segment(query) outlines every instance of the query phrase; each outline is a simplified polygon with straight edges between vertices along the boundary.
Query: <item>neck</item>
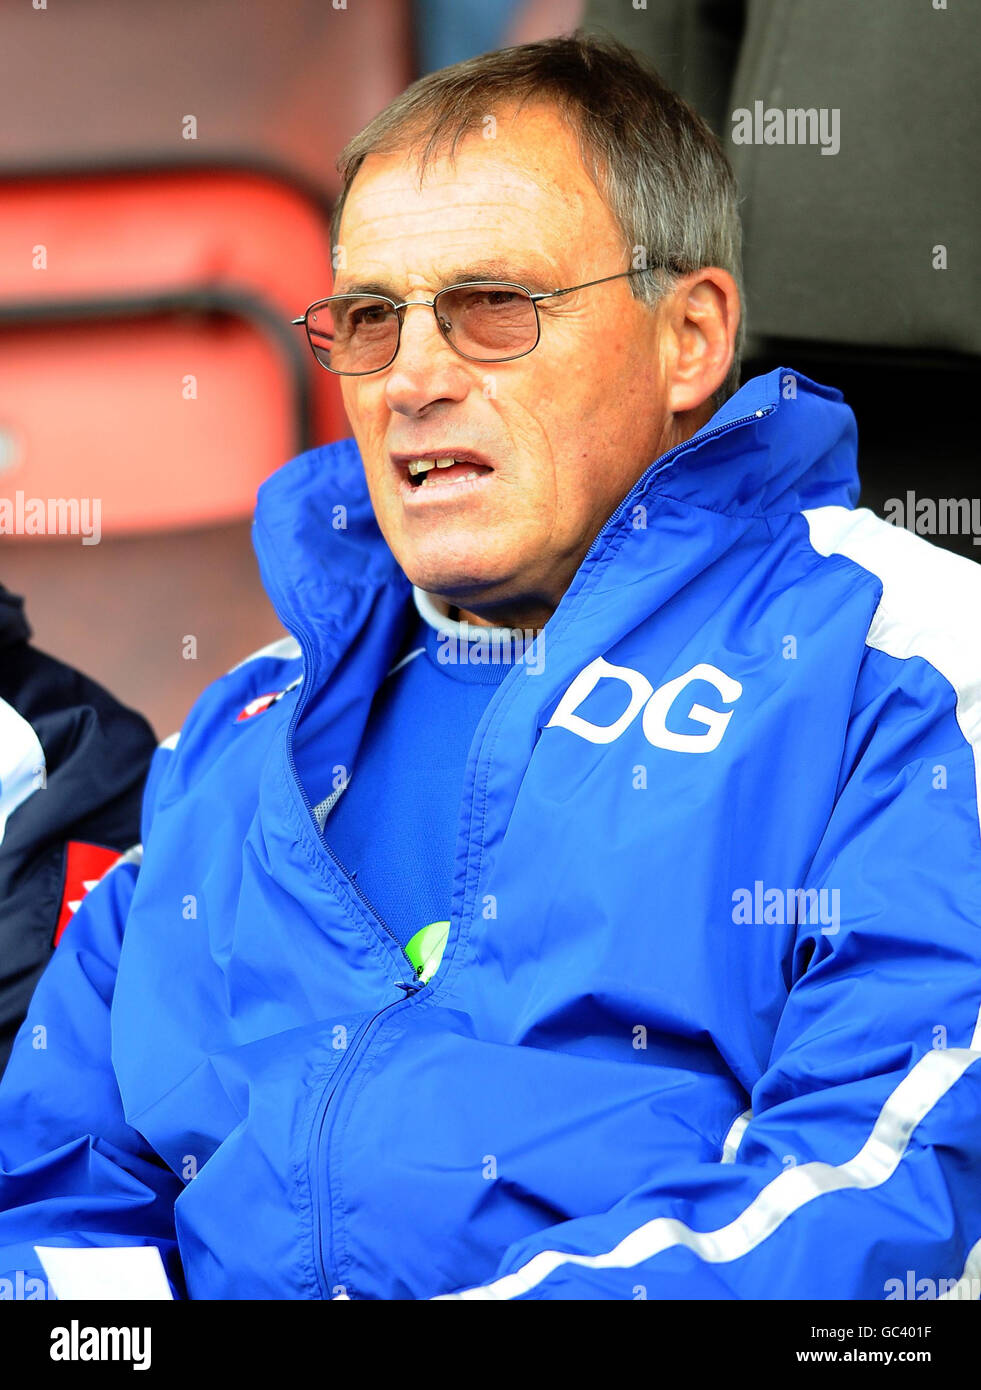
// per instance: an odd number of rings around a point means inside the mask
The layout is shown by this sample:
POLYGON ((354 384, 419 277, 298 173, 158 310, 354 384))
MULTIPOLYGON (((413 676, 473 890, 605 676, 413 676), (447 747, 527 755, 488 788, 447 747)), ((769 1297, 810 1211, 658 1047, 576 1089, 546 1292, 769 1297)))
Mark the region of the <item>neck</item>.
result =
POLYGON ((465 621, 472 626, 495 627, 537 632, 545 625, 553 610, 537 605, 526 607, 520 605, 506 605, 501 608, 479 612, 459 608, 444 602, 444 606, 450 617, 458 621, 465 621))
POLYGON ((426 596, 437 611, 454 622, 465 622, 472 627, 499 628, 511 630, 518 629, 526 633, 536 633, 542 629, 555 608, 540 601, 521 602, 513 600, 486 606, 482 605, 478 611, 459 607, 443 596, 429 592, 426 596))

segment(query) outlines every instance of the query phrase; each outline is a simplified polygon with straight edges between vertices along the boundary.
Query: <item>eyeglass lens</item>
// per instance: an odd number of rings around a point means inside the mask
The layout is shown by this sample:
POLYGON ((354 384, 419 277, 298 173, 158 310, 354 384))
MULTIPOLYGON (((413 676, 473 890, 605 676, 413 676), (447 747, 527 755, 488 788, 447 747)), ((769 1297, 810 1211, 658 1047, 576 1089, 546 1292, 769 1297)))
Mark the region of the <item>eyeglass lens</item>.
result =
MULTIPOLYGON (((437 294, 434 307, 440 328, 447 341, 465 356, 484 361, 501 361, 528 353, 538 342, 538 321, 535 305, 527 291, 510 284, 485 284, 450 288, 437 294)), ((314 307, 307 316, 307 330, 312 349, 324 366, 343 374, 363 374, 384 369, 395 359, 399 338, 398 313, 389 302, 376 296, 343 296, 314 307)))

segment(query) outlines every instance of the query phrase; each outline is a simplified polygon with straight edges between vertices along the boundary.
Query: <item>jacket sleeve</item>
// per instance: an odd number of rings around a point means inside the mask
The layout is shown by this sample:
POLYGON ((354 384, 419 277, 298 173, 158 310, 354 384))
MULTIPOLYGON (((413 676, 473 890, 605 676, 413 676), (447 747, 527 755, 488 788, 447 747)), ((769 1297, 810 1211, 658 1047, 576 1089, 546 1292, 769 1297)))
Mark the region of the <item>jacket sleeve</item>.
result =
MULTIPOLYGON (((752 1115, 719 1162, 676 1162, 606 1211, 580 1216, 523 1239, 506 1250, 490 1283, 442 1296, 469 1299, 635 1298, 825 1299, 976 1298, 981 1266, 981 840, 976 763, 966 734, 978 735, 949 688, 922 662, 904 688, 887 693, 852 732, 844 784, 803 887, 828 890, 824 923, 796 925, 790 988, 766 1068, 752 1091, 752 1115)), ((772 925, 738 927, 747 932, 773 931, 772 925)))
MULTIPOLYGON (((138 852, 127 853, 83 899, 42 976, 16 1040, 0 1089, 0 1278, 45 1279, 33 1246, 159 1246, 174 1291, 183 1292, 174 1226, 174 1203, 183 1185, 125 1120, 111 1059, 110 1011, 123 928, 138 874, 138 852)), ((170 752, 163 748, 154 755, 148 799, 170 752)))

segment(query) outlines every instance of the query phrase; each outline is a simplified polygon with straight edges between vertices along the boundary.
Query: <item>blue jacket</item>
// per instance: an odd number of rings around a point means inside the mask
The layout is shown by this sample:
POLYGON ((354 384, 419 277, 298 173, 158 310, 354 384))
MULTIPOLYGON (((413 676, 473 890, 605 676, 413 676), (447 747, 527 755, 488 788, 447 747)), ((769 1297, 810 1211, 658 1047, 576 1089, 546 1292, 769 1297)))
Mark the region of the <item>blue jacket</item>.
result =
POLYGON ((41 980, 0 1090, 0 1271, 39 1271, 32 1244, 159 1246, 176 1290, 195 1298, 875 1298, 981 1273, 981 827, 981 571, 855 507, 855 420, 837 392, 782 371, 749 381, 696 436, 653 463, 599 533, 544 631, 544 660, 516 665, 493 695, 470 748, 457 840, 449 942, 426 986, 329 854, 311 812, 310 788, 353 768, 371 700, 414 617, 409 586, 374 524, 356 446, 348 440, 295 458, 261 488, 255 543, 267 589, 292 639, 257 655, 204 691, 177 741, 157 752, 145 800, 142 865, 132 855, 87 895, 41 980))

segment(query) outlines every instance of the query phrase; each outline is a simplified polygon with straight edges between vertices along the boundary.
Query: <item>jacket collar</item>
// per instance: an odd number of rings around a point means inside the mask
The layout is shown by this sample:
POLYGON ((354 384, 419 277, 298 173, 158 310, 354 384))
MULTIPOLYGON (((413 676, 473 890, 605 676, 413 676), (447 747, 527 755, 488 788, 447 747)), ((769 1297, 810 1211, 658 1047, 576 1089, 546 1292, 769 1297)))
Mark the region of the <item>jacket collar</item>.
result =
MULTIPOLYGON (((749 380, 695 435, 652 463, 604 525, 582 565, 593 564, 605 550, 615 551, 634 508, 666 499, 746 524, 758 517, 773 518, 812 507, 833 504, 854 506, 858 498, 855 419, 838 390, 818 384, 791 369, 780 368, 749 380)), ((362 622, 369 610, 405 608, 412 588, 385 542, 373 514, 359 452, 352 438, 302 453, 275 472, 260 488, 253 536, 264 582, 280 618, 306 647, 328 645, 358 614, 362 622)))

